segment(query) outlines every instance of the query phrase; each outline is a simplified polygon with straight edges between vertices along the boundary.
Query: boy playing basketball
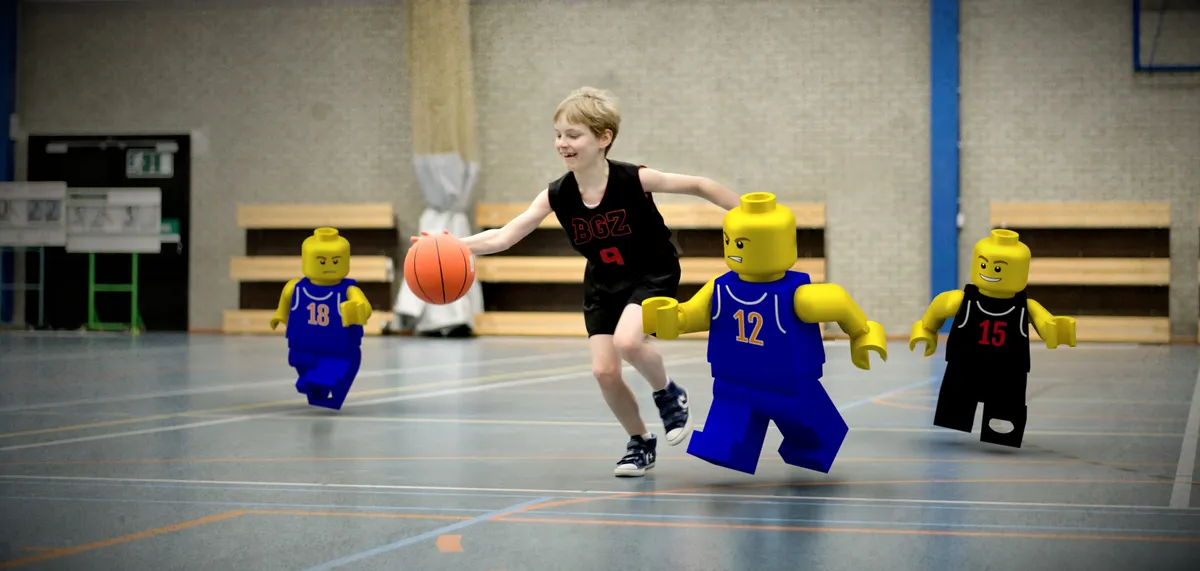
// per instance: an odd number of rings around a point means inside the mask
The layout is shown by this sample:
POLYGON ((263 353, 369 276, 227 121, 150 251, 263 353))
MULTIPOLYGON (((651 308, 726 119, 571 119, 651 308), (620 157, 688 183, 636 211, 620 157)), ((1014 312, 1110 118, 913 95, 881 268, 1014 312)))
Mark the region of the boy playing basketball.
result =
POLYGON ((616 476, 641 476, 655 464, 657 438, 650 433, 641 419, 635 397, 621 375, 621 360, 628 362, 651 384, 669 445, 677 445, 689 435, 692 426, 686 391, 667 377, 661 354, 642 331, 641 301, 654 296, 675 297, 681 276, 679 258, 668 229, 651 196, 655 192, 700 196, 729 211, 740 204, 738 194, 707 178, 667 173, 606 158, 619 129, 620 115, 608 93, 586 86, 575 91, 559 104, 554 116, 557 148, 569 171, 537 195, 527 210, 503 226, 461 239, 476 256, 504 251, 531 233, 553 211, 572 242, 572 247, 586 258, 583 307, 594 373, 606 402, 630 436, 626 453, 615 469, 616 476))

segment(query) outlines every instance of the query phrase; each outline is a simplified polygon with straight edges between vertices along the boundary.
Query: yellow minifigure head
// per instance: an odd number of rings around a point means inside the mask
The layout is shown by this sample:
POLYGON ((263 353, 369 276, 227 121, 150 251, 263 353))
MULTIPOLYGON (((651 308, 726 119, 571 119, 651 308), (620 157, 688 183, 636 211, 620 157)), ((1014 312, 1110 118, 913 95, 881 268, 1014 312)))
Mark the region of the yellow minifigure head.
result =
POLYGON ((345 238, 340 236, 337 230, 333 228, 319 228, 314 231, 313 235, 305 239, 302 245, 302 266, 303 274, 315 284, 324 285, 331 285, 337 283, 348 275, 350 268, 350 244, 345 238))
POLYGON ((970 269, 971 281, 986 295, 1003 298, 1010 297, 1026 288, 1031 256, 1030 248, 1020 241, 1016 232, 1004 229, 993 229, 989 237, 979 240, 975 245, 970 269))
POLYGON ((797 261, 796 221, 794 213, 786 207, 777 204, 775 195, 767 192, 756 192, 742 195, 740 205, 726 213, 723 224, 724 253, 726 265, 746 281, 769 281, 781 278, 785 272, 793 267, 797 261))

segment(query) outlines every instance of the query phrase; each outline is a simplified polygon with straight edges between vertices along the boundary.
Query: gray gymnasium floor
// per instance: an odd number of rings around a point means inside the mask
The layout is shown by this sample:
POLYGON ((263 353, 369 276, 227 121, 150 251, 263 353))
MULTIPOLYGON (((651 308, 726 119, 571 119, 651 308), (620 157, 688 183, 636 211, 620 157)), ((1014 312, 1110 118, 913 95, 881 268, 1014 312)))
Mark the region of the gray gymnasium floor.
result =
MULTIPOLYGON (((901 341, 890 341, 890 360, 864 372, 851 367, 845 343, 829 343, 825 384, 852 430, 829 476, 786 466, 777 458, 778 434, 772 427, 756 476, 718 469, 661 442, 659 466, 643 479, 617 479, 611 473, 626 441, 591 380, 584 340, 368 338, 362 374, 341 412, 310 408, 295 391, 282 338, 150 335, 139 337, 67 334, 0 334, 0 569, 176 570, 445 569, 456 571, 726 569, 766 570, 1193 569, 1200 558, 1200 489, 1194 488, 1196 393, 1199 360, 1196 346, 1153 347, 1089 345, 1052 351, 1034 347, 1030 422, 1025 447, 1017 451, 979 443, 978 425, 972 436, 930 426, 942 355, 922 360, 901 341)), ((703 423, 711 397, 702 341, 661 342, 674 377, 690 389, 698 426, 703 423)), ((645 382, 630 372, 647 420, 661 432, 645 382)))

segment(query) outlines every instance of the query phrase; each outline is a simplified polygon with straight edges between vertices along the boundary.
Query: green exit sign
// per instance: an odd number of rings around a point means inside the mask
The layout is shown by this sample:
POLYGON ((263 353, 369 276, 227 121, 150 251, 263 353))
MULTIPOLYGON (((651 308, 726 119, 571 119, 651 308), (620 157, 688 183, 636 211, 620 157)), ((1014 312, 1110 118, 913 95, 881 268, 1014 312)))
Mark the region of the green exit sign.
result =
POLYGON ((173 176, 173 154, 152 149, 128 149, 127 153, 126 166, 126 176, 130 178, 168 178, 173 176))

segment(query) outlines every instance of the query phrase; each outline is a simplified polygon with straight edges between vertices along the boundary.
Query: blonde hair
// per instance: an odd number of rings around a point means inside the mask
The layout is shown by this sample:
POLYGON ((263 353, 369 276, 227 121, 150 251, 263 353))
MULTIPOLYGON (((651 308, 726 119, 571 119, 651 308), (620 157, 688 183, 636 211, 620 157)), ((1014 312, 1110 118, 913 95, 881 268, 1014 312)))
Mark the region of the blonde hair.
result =
POLYGON ((556 109, 554 116, 555 123, 564 117, 567 122, 586 126, 598 138, 603 136, 605 130, 611 131, 611 141, 604 151, 606 157, 618 134, 621 118, 616 103, 616 99, 611 93, 592 87, 586 86, 575 90, 562 101, 556 109))

